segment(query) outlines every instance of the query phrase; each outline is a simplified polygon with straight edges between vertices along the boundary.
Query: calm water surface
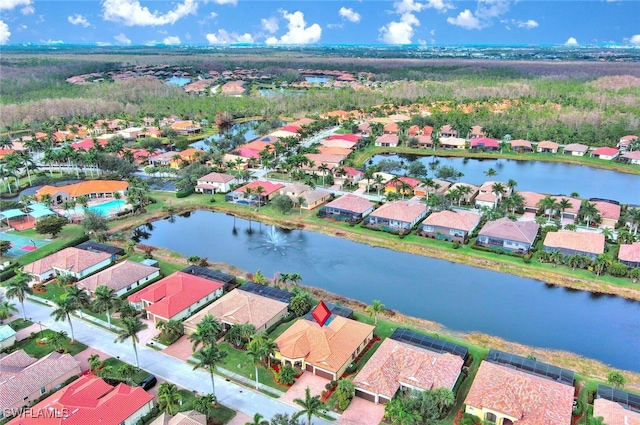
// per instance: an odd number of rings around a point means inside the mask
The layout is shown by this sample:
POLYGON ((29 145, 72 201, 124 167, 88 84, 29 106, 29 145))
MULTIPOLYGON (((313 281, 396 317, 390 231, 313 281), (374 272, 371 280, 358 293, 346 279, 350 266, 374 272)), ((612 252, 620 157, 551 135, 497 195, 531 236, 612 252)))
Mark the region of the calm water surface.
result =
POLYGON ((478 331, 532 346, 567 350, 628 370, 640 371, 640 303, 609 296, 602 296, 550 286, 536 280, 522 278, 440 260, 370 246, 313 232, 297 230, 279 233, 281 237, 286 237, 284 253, 268 250, 269 245, 265 240, 268 226, 219 213, 196 211, 188 217, 176 216, 141 227, 137 233, 148 236, 144 243, 173 250, 188 256, 195 255, 229 263, 252 273, 259 269, 269 278, 278 272, 302 274, 303 284, 317 286, 332 292, 367 303, 379 298, 388 308, 410 315, 438 322, 451 329, 465 332, 478 331))

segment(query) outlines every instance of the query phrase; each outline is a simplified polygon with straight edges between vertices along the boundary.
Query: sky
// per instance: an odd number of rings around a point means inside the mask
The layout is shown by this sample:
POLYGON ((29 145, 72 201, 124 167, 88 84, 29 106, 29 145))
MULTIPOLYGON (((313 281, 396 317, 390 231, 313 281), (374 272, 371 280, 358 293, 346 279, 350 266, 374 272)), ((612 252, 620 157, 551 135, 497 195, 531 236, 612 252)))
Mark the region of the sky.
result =
POLYGON ((304 1, 236 0, 0 0, 0 45, 21 44, 52 44, 56 43, 124 46, 147 45, 225 45, 248 43, 273 45, 398 44, 439 45, 492 44, 559 45, 580 46, 609 44, 640 47, 640 0, 483 0, 467 1, 445 0, 308 0, 304 1))

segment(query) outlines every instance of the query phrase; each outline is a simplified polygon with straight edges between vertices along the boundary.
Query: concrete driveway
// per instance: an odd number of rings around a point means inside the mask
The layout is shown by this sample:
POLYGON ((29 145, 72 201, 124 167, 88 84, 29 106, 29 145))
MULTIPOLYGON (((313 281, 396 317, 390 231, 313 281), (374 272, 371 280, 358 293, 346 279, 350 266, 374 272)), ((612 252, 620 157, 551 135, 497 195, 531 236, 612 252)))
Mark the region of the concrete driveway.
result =
POLYGON ((337 419, 336 423, 340 425, 345 425, 378 424, 382 422, 385 410, 383 404, 376 404, 358 397, 354 397, 348 407, 343 413, 340 418, 337 419))
POLYGON ((279 400, 283 401, 294 406, 299 406, 293 401, 296 399, 305 399, 305 391, 308 386, 310 389, 311 396, 319 395, 326 390, 325 385, 331 381, 324 378, 314 375, 310 372, 304 372, 300 378, 298 378, 296 382, 279 400))
POLYGON ((189 340, 187 335, 184 335, 178 339, 178 340, 162 351, 163 353, 184 361, 187 361, 189 357, 193 354, 192 348, 192 344, 189 340))

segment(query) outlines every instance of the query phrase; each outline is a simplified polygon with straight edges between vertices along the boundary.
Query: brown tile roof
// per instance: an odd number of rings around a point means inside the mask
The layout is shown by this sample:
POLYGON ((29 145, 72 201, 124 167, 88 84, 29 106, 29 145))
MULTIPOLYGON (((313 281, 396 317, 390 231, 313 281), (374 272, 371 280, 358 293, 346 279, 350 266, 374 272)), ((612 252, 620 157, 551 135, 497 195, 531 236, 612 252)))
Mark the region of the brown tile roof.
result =
POLYGON ((184 412, 180 412, 175 415, 171 415, 167 413, 163 413, 152 422, 148 425, 207 425, 207 419, 205 415, 198 412, 194 410, 184 412))
POLYGON ((492 237, 514 241, 532 244, 536 237, 540 227, 537 223, 529 221, 513 221, 505 217, 494 221, 490 221, 485 224, 480 231, 478 235, 492 237))
POLYGON ((549 232, 545 238, 544 243, 544 247, 555 248, 561 248, 579 251, 594 254, 601 254, 604 252, 605 238, 603 234, 588 232, 577 232, 565 230, 560 230, 557 232, 549 232))
POLYGON ((321 327, 315 322, 299 319, 274 341, 278 346, 278 351, 287 358, 292 359, 304 358, 308 362, 328 371, 337 372, 346 362, 350 360, 352 355, 374 330, 374 326, 369 325, 339 316, 335 316, 328 325, 321 327))
POLYGON ((353 151, 349 148, 337 147, 327 146, 319 146, 318 150, 320 154, 333 155, 337 155, 346 156, 348 155, 353 151))
MULTIPOLYGON (((521 191, 516 192, 521 195, 524 199, 524 203, 526 208, 533 208, 537 209, 537 206, 540 201, 548 195, 535 192, 521 191)), ((573 198, 564 196, 550 196, 556 199, 557 202, 561 202, 564 198, 565 199, 569 200, 572 206, 564 211, 571 214, 577 214, 580 208, 581 200, 577 198, 573 198)))
POLYGON ((621 208, 619 204, 612 203, 603 201, 594 201, 593 203, 595 204, 597 209, 600 211, 602 218, 610 219, 615 220, 619 220, 621 212, 621 208))
POLYGON ((565 146, 564 151, 567 152, 587 152, 589 148, 587 145, 579 144, 570 144, 565 146))
POLYGON ((235 176, 227 174, 222 173, 212 172, 197 179, 198 182, 222 183, 226 183, 236 178, 235 176))
POLYGON ((195 329, 197 325, 205 315, 209 314, 217 318, 222 322, 230 324, 240 324, 249 323, 254 325, 258 330, 262 327, 275 316, 288 308, 288 304, 245 291, 235 289, 217 300, 184 322, 185 327, 195 329))
POLYGON ((511 142, 511 146, 514 147, 522 147, 531 148, 532 146, 530 141, 526 140, 522 140, 518 139, 520 140, 512 140, 511 142))
POLYGON ((335 199, 326 205, 326 207, 331 207, 361 214, 371 209, 375 205, 367 199, 353 194, 347 193, 335 199))
POLYGON ((353 380, 356 387, 390 398, 394 396, 402 383, 423 390, 429 390, 442 387, 450 389, 454 386, 464 362, 460 357, 448 353, 440 354, 387 338, 382 343, 378 349, 353 380))
POLYGON ((71 373, 81 374, 80 363, 69 354, 61 354, 53 352, 39 359, 32 358, 22 350, 18 350, 0 359, 0 402, 0 406, 11 407, 23 400, 26 395, 30 395, 37 392, 42 388, 71 373))
POLYGON ((631 244, 621 244, 620 247, 618 256, 619 260, 627 261, 632 262, 640 262, 640 242, 636 242, 631 244))
POLYGON ((116 292, 158 271, 159 268, 128 260, 126 260, 102 271, 77 282, 77 287, 85 288, 90 292, 94 292, 98 285, 105 285, 116 292))
POLYGON ((573 387, 488 362, 483 361, 472 384, 471 388, 465 400, 465 404, 472 407, 489 409, 516 419, 518 425, 552 425, 569 424, 572 417, 572 408, 574 391, 573 387))
POLYGON ((423 221, 423 225, 429 225, 442 227, 470 232, 477 226, 481 219, 480 215, 475 213, 467 212, 439 211, 441 212, 436 212, 430 215, 423 221))
POLYGON ((543 142, 539 142, 537 145, 538 148, 546 149, 550 149, 551 150, 556 149, 556 151, 559 147, 559 144, 551 141, 541 141, 543 142))
POLYGON ((53 269, 54 267, 71 271, 77 273, 93 266, 109 258, 111 254, 100 252, 87 251, 73 247, 69 247, 29 264, 23 267, 25 272, 35 275, 39 275, 53 269))
POLYGON ((304 198, 306 204, 309 205, 315 204, 317 202, 324 199, 328 199, 330 197, 331 193, 325 190, 321 189, 315 189, 313 190, 309 190, 304 192, 300 195, 304 198))
POLYGON ((344 159, 346 155, 326 154, 306 154, 305 156, 311 161, 315 162, 315 167, 319 167, 323 163, 328 165, 333 164, 340 164, 344 159))
POLYGON ((377 143, 381 143, 398 144, 399 142, 399 137, 395 134, 384 134, 377 138, 375 142, 377 143))
POLYGON ((600 398, 596 398, 593 404, 594 406, 593 417, 601 417, 604 419, 603 423, 607 425, 640 425, 640 412, 629 411, 616 402, 600 398))
POLYGON ((369 215, 372 217, 376 217, 410 223, 417 219, 420 216, 426 214, 426 206, 421 203, 413 201, 393 201, 386 203, 369 215))

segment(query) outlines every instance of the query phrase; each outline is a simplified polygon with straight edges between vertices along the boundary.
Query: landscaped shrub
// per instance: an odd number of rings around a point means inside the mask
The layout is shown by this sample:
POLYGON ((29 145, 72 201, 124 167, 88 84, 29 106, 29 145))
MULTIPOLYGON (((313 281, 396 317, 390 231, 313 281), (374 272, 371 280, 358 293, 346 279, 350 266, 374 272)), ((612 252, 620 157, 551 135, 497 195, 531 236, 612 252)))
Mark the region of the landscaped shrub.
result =
POLYGON ((294 385, 296 376, 297 372, 296 369, 291 366, 292 365, 287 364, 280 369, 276 376, 277 381, 285 385, 294 385))
POLYGON ((188 196, 194 193, 195 189, 191 186, 177 192, 176 193, 176 198, 183 198, 188 196))
POLYGON ((532 260, 532 254, 530 253, 528 253, 523 256, 523 262, 526 264, 530 264, 532 260))
POLYGON ((472 415, 468 413, 464 413, 461 419, 461 420, 458 421, 458 425, 477 425, 482 424, 482 420, 478 417, 474 415, 472 415))
POLYGON ((623 277, 627 275, 629 269, 626 265, 618 262, 614 262, 609 266, 608 271, 612 276, 621 277, 623 277))
POLYGON ((461 244, 460 243, 459 241, 454 241, 452 247, 453 245, 453 249, 459 249, 461 244))

